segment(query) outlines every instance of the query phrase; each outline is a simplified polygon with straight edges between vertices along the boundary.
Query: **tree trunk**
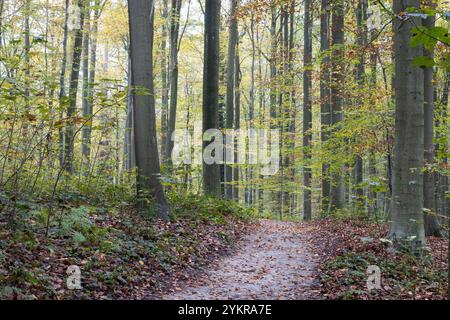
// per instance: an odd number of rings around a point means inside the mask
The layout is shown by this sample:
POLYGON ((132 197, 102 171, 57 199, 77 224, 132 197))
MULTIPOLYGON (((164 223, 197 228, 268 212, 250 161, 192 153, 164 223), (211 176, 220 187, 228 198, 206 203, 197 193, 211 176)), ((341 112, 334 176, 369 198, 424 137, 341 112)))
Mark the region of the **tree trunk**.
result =
POLYGON ((172 139, 172 135, 175 131, 176 125, 177 100, 178 98, 178 76, 179 72, 178 67, 178 53, 179 49, 178 46, 180 21, 181 4, 181 0, 172 0, 171 17, 170 40, 170 103, 168 127, 166 146, 166 154, 168 158, 168 164, 172 163, 171 159, 174 142, 172 139))
MULTIPOLYGON (((205 5, 205 16, 204 57, 203 98, 203 131, 204 135, 209 129, 218 129, 219 82, 219 63, 220 49, 219 45, 220 41, 219 37, 221 0, 206 0, 205 5)), ((204 190, 205 194, 218 196, 220 193, 220 183, 219 166, 217 163, 209 164, 203 161, 203 176, 204 190)), ((203 151, 208 146, 212 139, 208 137, 204 137, 203 142, 203 151)))
MULTIPOLYGON (((329 136, 329 128, 331 124, 331 110, 330 97, 331 93, 330 88, 330 79, 331 79, 329 70, 330 66, 330 56, 329 52, 330 46, 330 0, 321 0, 321 28, 320 35, 322 60, 321 65, 320 90, 321 118, 321 136, 322 148, 324 149, 329 136)), ((331 188, 329 174, 329 170, 330 164, 323 160, 322 171, 322 213, 329 213, 330 193, 331 188)))
MULTIPOLYGON (((227 78, 226 101, 226 129, 233 129, 234 123, 234 118, 235 80, 235 66, 236 48, 238 40, 238 24, 236 14, 238 0, 230 0, 231 4, 229 33, 227 65, 227 78)), ((225 187, 225 196, 227 199, 231 199, 233 195, 233 184, 229 184, 233 182, 233 167, 228 165, 225 168, 225 181, 227 184, 225 187)))
POLYGON ((76 29, 74 32, 72 63, 69 88, 69 105, 67 111, 67 119, 68 123, 66 127, 65 138, 65 143, 64 166, 65 170, 70 173, 74 173, 74 143, 75 125, 73 117, 76 115, 77 101, 78 85, 79 79, 83 39, 83 32, 85 13, 85 0, 78 0, 78 6, 80 9, 79 25, 80 29, 76 29))
POLYGON ((0 48, 4 47, 3 46, 3 18, 4 4, 4 0, 0 0, 0 48))
MULTIPOLYGON (((90 39, 90 9, 88 8, 86 12, 83 40, 83 49, 82 68, 83 78, 82 101, 82 114, 84 119, 86 119, 91 115, 88 109, 89 105, 89 71, 90 39)), ((83 162, 86 162, 86 165, 89 166, 90 150, 89 142, 87 141, 89 128, 86 125, 82 130, 82 150, 83 162)))
MULTIPOLYGON (((63 52, 59 82, 60 89, 58 99, 59 97, 59 106, 60 112, 59 117, 60 122, 63 119, 64 101, 66 95, 65 88, 65 80, 67 64, 67 54, 68 32, 68 24, 69 14, 70 0, 66 0, 65 5, 64 35, 63 36, 63 52)), ((65 150, 64 141, 64 133, 62 127, 58 127, 59 156, 60 166, 62 167, 64 164, 64 158, 65 150)))
POLYGON ((139 208, 143 210, 148 210, 148 201, 149 197, 153 197, 156 202, 158 217, 164 219, 168 219, 169 211, 168 205, 162 185, 160 181, 160 168, 156 132, 156 124, 154 90, 153 77, 153 44, 154 32, 153 28, 154 4, 153 0, 128 0, 129 12, 131 63, 131 77, 133 90, 138 89, 147 91, 139 94, 133 91, 133 100, 136 164, 138 169, 137 186, 139 208))
POLYGON ((312 128, 312 97, 311 93, 312 87, 312 72, 311 68, 312 58, 312 21, 311 10, 312 4, 311 0, 305 0, 304 7, 305 5, 304 24, 304 66, 303 89, 304 92, 303 125, 304 171, 303 175, 304 185, 303 207, 304 215, 304 219, 308 221, 312 219, 312 211, 311 186, 312 175, 310 166, 311 154, 312 128))
MULTIPOLYGON (((100 0, 95 0, 96 9, 94 10, 94 14, 92 24, 92 28, 89 33, 89 37, 90 41, 88 46, 85 45, 85 47, 89 47, 90 54, 89 63, 89 70, 87 84, 87 92, 86 103, 85 108, 83 105, 83 117, 87 119, 91 118, 93 114, 94 96, 96 76, 97 56, 98 27, 98 23, 101 15, 100 0)), ((92 122, 93 121, 88 121, 90 122, 84 126, 82 133, 83 147, 83 154, 86 159, 89 160, 91 151, 92 122)), ((83 70, 86 70, 86 67, 83 67, 83 70)))
MULTIPOLYGON (((234 127, 236 131, 240 129, 241 125, 240 124, 240 120, 241 90, 240 92, 241 76, 240 58, 239 49, 239 37, 236 44, 235 65, 235 89, 234 106, 235 110, 234 115, 234 127)), ((235 182, 233 189, 233 199, 239 203, 239 166, 235 166, 233 174, 233 179, 235 182)), ((238 149, 237 140, 236 138, 235 149, 235 163, 238 163, 238 149)))
MULTIPOLYGON (((357 68, 357 82, 362 92, 366 83, 365 79, 366 65, 366 50, 364 47, 367 43, 368 34, 366 25, 367 19, 368 0, 359 0, 358 5, 357 13, 358 35, 357 43, 359 47, 360 52, 359 62, 357 68)), ((356 192, 355 191, 356 198, 356 202, 357 210, 364 210, 364 192, 362 184, 363 182, 363 160, 362 155, 356 155, 355 174, 355 178, 354 180, 356 192)))
POLYGON ((134 143, 134 130, 133 99, 131 79, 131 58, 129 46, 128 47, 128 63, 127 82, 128 86, 127 101, 127 114, 125 128, 124 156, 124 170, 127 171, 133 170, 136 166, 136 161, 134 143))
MULTIPOLYGON (((422 171, 424 160, 424 96, 423 92, 424 82, 423 69, 411 65, 412 60, 423 55, 423 48, 419 46, 413 48, 410 44, 411 30, 415 25, 422 25, 421 18, 411 17, 413 23, 404 23, 398 18, 394 20, 395 76, 396 109, 395 116, 396 121, 395 142, 393 162, 393 183, 392 220, 390 230, 390 236, 396 243, 409 241, 414 247, 425 245, 425 235, 423 221, 423 175, 422 171)), ((394 13, 399 14, 412 7, 420 8, 420 0, 394 0, 394 13)))
MULTIPOLYGON (((426 165, 431 166, 435 163, 435 153, 433 140, 434 138, 434 120, 435 94, 433 82, 434 73, 432 67, 424 69, 424 156, 426 165)), ((423 186, 424 204, 424 208, 428 211, 424 213, 424 219, 425 235, 441 237, 441 229, 436 214, 437 211, 435 205, 435 175, 429 166, 424 172, 424 182, 423 186)), ((428 17, 423 24, 427 27, 435 27, 435 17, 428 17)), ((431 58, 434 58, 434 53, 427 50, 425 50, 425 55, 431 58)))
POLYGON ((30 90, 29 85, 31 81, 30 76, 31 75, 30 70, 30 51, 31 47, 30 34, 31 30, 30 29, 30 24, 31 4, 31 0, 26 0, 25 7, 25 19, 24 23, 25 27, 24 34, 24 51, 25 73, 25 88, 24 92, 25 102, 25 107, 29 113, 30 94, 30 90))
POLYGON ((162 32, 161 55, 161 80, 162 84, 161 89, 162 108, 161 115, 161 148, 162 160, 165 164, 168 160, 168 156, 166 152, 168 127, 169 96, 168 77, 167 52, 167 43, 168 31, 167 24, 169 15, 168 10, 168 0, 163 0, 162 19, 162 32))
MULTIPOLYGON (((344 42, 344 0, 339 0, 333 2, 332 23, 332 46, 333 44, 332 73, 331 100, 331 123, 334 127, 343 120, 343 83, 345 79, 342 67, 344 56, 343 48, 344 42)), ((343 174, 340 172, 335 172, 332 177, 330 196, 330 211, 339 210, 343 209, 345 205, 345 184, 343 174)))

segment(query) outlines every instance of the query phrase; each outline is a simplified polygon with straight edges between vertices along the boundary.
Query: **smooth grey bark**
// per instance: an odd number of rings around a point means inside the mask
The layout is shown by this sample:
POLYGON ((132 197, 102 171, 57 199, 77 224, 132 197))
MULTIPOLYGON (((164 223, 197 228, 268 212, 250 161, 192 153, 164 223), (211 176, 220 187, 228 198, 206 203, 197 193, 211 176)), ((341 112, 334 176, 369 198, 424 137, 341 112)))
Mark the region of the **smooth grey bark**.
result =
MULTIPOLYGON (((330 0, 321 0, 321 8, 320 25, 321 29, 320 34, 320 47, 322 58, 321 64, 320 87, 321 122, 321 136, 322 148, 325 148, 326 143, 329 138, 329 131, 331 123, 331 108, 330 97, 331 99, 330 82, 331 78, 330 71, 330 56, 329 52, 330 46, 330 0)), ((322 166, 322 178, 321 182, 322 186, 322 200, 321 198, 322 213, 329 213, 330 193, 331 187, 329 175, 329 170, 330 164, 324 160, 322 166)))
MULTIPOLYGON (((204 66, 203 89, 203 133, 211 129, 218 129, 219 84, 220 41, 219 36, 221 0, 205 0, 205 23, 204 46, 204 66)), ((203 181, 205 194, 210 195, 219 196, 220 192, 220 173, 218 164, 208 164, 203 160, 203 181)), ((212 140, 208 137, 204 137, 203 142, 203 150, 207 147, 212 140)))
POLYGON ((167 27, 169 15, 168 8, 168 0, 163 0, 162 17, 162 31, 161 54, 161 91, 162 89, 161 96, 162 103, 161 118, 161 149, 162 159, 163 163, 166 163, 168 158, 166 151, 168 127, 169 98, 168 74, 167 53, 167 49, 168 27, 167 27))
POLYGON ((138 207, 142 210, 148 210, 150 197, 155 201, 158 218, 168 219, 169 213, 169 208, 160 178, 160 167, 156 133, 156 124, 153 71, 154 1, 142 0, 128 0, 130 35, 131 74, 133 93, 134 139, 136 162, 138 172, 137 181, 138 207))
MULTIPOLYGON (((433 83, 434 73, 433 68, 424 68, 424 155, 426 165, 431 166, 435 163, 435 152, 433 140, 434 136, 435 87, 433 83)), ((424 203, 424 207, 428 212, 424 212, 424 219, 425 235, 441 237, 441 230, 436 213, 435 201, 436 185, 435 180, 436 176, 428 167, 424 172, 424 182, 423 187, 424 203)), ((430 28, 435 26, 435 17, 428 17, 424 22, 425 26, 430 28)), ((426 50, 424 50, 424 55, 434 59, 434 52, 426 50)))
MULTIPOLYGON (((241 82, 241 69, 239 47, 239 37, 236 44, 235 63, 235 84, 234 107, 235 110, 234 115, 234 126, 235 130, 239 130, 241 126, 240 122, 241 118, 241 90, 240 86, 241 82)), ((235 201, 239 201, 239 166, 235 166, 233 174, 233 178, 235 182, 233 189, 233 198, 235 201)), ((235 149, 235 162, 238 163, 238 149, 237 140, 236 138, 235 149)))
MULTIPOLYGON (((376 88, 377 80, 377 68, 378 62, 377 57, 377 53, 374 49, 370 54, 370 68, 369 87, 372 89, 376 88)), ((371 217, 375 215, 378 209, 377 202, 377 192, 375 192, 373 187, 369 184, 368 188, 367 197, 367 207, 368 215, 371 217)), ((377 177, 376 158, 375 152, 372 149, 369 153, 367 164, 368 168, 368 174, 371 180, 377 177)), ((377 35, 377 30, 372 30, 370 37, 371 41, 374 41, 377 35)))
POLYGON ((170 96, 169 115, 167 136, 166 143, 166 153, 169 165, 172 163, 171 159, 174 142, 172 139, 172 135, 175 130, 176 124, 176 119, 178 96, 178 77, 179 73, 178 64, 178 55, 179 49, 178 45, 180 24, 181 0, 172 0, 171 15, 170 40, 170 61, 169 66, 170 70, 169 74, 170 82, 170 96))
MULTIPOLYGON (((67 65, 67 58, 68 52, 67 48, 68 40, 68 24, 69 14, 70 0, 66 0, 65 3, 64 33, 63 34, 63 52, 61 66, 59 81, 59 93, 58 97, 59 103, 59 119, 61 122, 63 118, 64 102, 64 98, 66 97, 65 84, 65 80, 67 65)), ((64 144, 64 133, 61 125, 58 129, 59 156, 60 166, 62 167, 64 164, 64 155, 65 151, 64 144)))
POLYGON ((30 90, 29 85, 31 80, 30 77, 30 52, 31 48, 30 33, 31 32, 30 27, 31 4, 31 0, 27 0, 25 4, 25 9, 24 32, 24 51, 25 73, 25 83, 26 83, 24 92, 25 102, 25 106, 27 110, 31 106, 29 105, 30 101, 30 90))
POLYGON ((66 127, 65 136, 65 143, 64 166, 65 170, 70 173, 74 173, 74 165, 73 161, 74 155, 74 143, 75 125, 72 118, 76 115, 77 101, 78 87, 81 63, 82 46, 83 38, 83 31, 85 15, 85 0, 78 0, 78 6, 80 9, 80 29, 74 30, 74 34, 72 58, 72 63, 69 88, 69 105, 67 109, 67 121, 69 122, 66 127))
MULTIPOLYGON (((87 90, 86 101, 83 100, 83 117, 87 119, 91 118, 93 114, 94 96, 96 76, 97 58, 98 27, 98 23, 102 12, 102 8, 100 0, 95 0, 95 8, 93 16, 92 27, 89 33, 89 43, 84 45, 85 49, 89 47, 89 60, 87 85, 83 90, 87 90)), ((89 160, 91 152, 92 121, 91 121, 83 127, 82 134, 82 138, 83 144, 82 149, 84 158, 89 160)), ((85 65, 82 70, 86 70, 85 65)), ((106 1, 102 5, 106 4, 106 1)))
MULTIPOLYGON (((391 221, 389 236, 395 243, 407 243, 419 248, 425 244, 425 236, 423 220, 423 180, 424 152, 424 74, 421 68, 413 66, 411 62, 417 57, 423 56, 423 50, 422 46, 410 47, 411 30, 415 25, 419 26, 423 24, 420 18, 410 17, 413 21, 405 23, 398 18, 394 20, 395 83, 395 100, 396 104, 395 119, 395 144, 393 158, 393 191, 391 221)), ((409 8, 420 8, 420 0, 394 0, 394 13, 399 14, 409 8)))
MULTIPOLYGON (((296 53, 295 47, 296 43, 295 40, 296 28, 295 30, 296 22, 296 9, 295 11, 296 4, 294 0, 290 4, 288 19, 289 20, 288 27, 288 43, 289 47, 288 56, 290 95, 290 102, 288 128, 290 139, 288 143, 290 149, 294 149, 295 145, 296 121, 298 109, 296 103, 296 96, 295 73, 294 67, 295 51, 296 53)), ((296 169, 293 161, 291 161, 289 156, 287 162, 290 167, 288 168, 290 175, 289 179, 292 184, 295 181, 296 169)), ((295 193, 291 191, 289 195, 289 210, 291 217, 296 209, 295 203, 296 201, 295 193)), ((312 49, 312 37, 310 45, 312 49)), ((311 124, 312 122, 312 113, 311 115, 311 124)), ((311 31, 312 33, 312 26, 311 31)))
MULTIPOLYGON (((248 118, 248 126, 251 127, 255 124, 253 123, 255 116, 255 88, 256 90, 255 81, 256 53, 255 32, 255 28, 254 17, 252 14, 249 31, 248 32, 250 40, 251 45, 251 49, 250 78, 250 90, 249 94, 250 96, 248 118)), ((253 177, 254 168, 250 165, 247 170, 247 182, 246 195, 246 204, 253 205, 255 200, 254 194, 253 177)))
MULTIPOLYGON (((88 109, 89 89, 89 72, 90 40, 90 19, 91 11, 88 7, 86 10, 85 24, 84 28, 85 30, 83 36, 83 43, 82 72, 83 76, 82 95, 82 112, 83 118, 87 119, 91 115, 88 109)), ((87 127, 83 127, 82 132, 82 147, 81 145, 83 160, 89 166, 90 150, 89 141, 87 141, 89 128, 87 127)))
MULTIPOLYGON (((231 9, 229 21, 229 38, 228 43, 227 66, 227 73, 226 104, 226 129, 233 129, 234 123, 235 103, 234 105, 235 93, 235 73, 236 65, 235 61, 236 55, 236 50, 238 39, 238 23, 236 15, 236 12, 238 4, 238 0, 230 0, 231 9)), ((229 165, 225 165, 225 182, 227 183, 225 187, 225 197, 230 200, 233 196, 233 185, 231 184, 233 181, 233 167, 229 165)))
POLYGON ((311 67, 312 61, 312 17, 311 13, 312 5, 312 0, 305 0, 304 4, 305 8, 304 17, 304 65, 303 88, 304 96, 303 105, 303 147, 304 159, 303 180, 304 184, 303 205, 304 219, 307 221, 311 220, 312 216, 312 195, 311 191, 312 173, 310 166, 311 154, 312 132, 312 71, 311 67))
MULTIPOLYGON (((345 78, 342 70, 342 66, 344 55, 344 19, 345 15, 344 8, 344 0, 338 0, 333 2, 332 21, 332 45, 331 78, 331 125, 334 126, 338 125, 343 119, 343 85, 345 78)), ((334 172, 332 176, 330 196, 330 212, 343 209, 345 205, 345 186, 344 177, 341 172, 334 172)))
POLYGON ((133 98, 131 78, 131 58, 129 44, 127 49, 128 53, 128 63, 127 82, 128 86, 127 101, 127 114, 125 126, 125 132, 124 155, 124 170, 127 171, 133 170, 136 166, 136 160, 134 144, 134 126, 133 103, 133 98))
POLYGON ((271 45, 270 68, 270 105, 271 125, 271 129, 276 129, 276 125, 277 109, 276 111, 277 103, 277 78, 276 80, 277 74, 277 44, 278 46, 277 39, 277 11, 274 6, 271 10, 271 25, 270 29, 271 45))
MULTIPOLYGON (((359 47, 360 52, 356 78, 359 87, 363 89, 366 83, 365 73, 366 71, 366 50, 364 47, 367 43, 368 32, 366 24, 367 18, 368 0, 359 0, 358 5, 357 12, 357 16, 358 34, 357 43, 359 47)), ((356 200, 357 210, 364 210, 364 191, 362 186, 363 180, 363 159, 362 155, 357 155, 355 162, 355 180, 354 178, 356 200)))
POLYGON ((0 0, 0 49, 3 45, 3 19, 4 3, 5 3, 4 0, 0 0))

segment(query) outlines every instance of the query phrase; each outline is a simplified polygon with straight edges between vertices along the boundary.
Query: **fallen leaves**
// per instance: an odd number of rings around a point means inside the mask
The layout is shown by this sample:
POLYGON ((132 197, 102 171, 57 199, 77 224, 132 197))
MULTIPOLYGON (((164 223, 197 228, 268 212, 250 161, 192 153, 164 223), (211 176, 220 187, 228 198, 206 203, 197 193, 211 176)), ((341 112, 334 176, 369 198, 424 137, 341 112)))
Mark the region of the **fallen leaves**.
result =
POLYGON ((420 259, 390 249, 390 243, 383 238, 387 232, 387 225, 359 219, 338 220, 334 219, 326 219, 310 223, 310 232, 316 253, 321 259, 319 274, 321 283, 320 287, 322 295, 328 299, 360 299, 364 300, 381 299, 446 299, 447 281, 447 239, 441 239, 432 237, 427 239, 427 243, 431 250, 429 254, 420 259), (382 286, 381 290, 368 290, 366 269, 370 265, 376 265, 381 268, 382 286))

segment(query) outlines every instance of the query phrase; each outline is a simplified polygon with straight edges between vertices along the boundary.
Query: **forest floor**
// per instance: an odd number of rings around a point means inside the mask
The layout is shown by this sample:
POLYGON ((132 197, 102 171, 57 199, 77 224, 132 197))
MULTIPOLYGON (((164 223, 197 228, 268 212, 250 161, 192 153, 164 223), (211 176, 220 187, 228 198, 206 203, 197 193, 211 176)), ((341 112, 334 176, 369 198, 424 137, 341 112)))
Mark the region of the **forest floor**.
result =
POLYGON ((363 218, 344 219, 337 217, 305 223, 270 220, 255 220, 254 212, 231 202, 199 197, 192 195, 183 197, 172 195, 171 200, 173 211, 170 221, 157 221, 150 217, 137 215, 132 208, 116 209, 70 203, 60 207, 50 225, 49 236, 45 236, 45 225, 48 215, 47 207, 40 204, 24 204, 16 214, 16 223, 11 225, 6 214, 0 214, 0 299, 217 299, 445 299, 447 290, 447 238, 427 238, 428 248, 418 257, 406 252, 394 251, 386 238, 388 224, 363 218), (81 290, 69 290, 66 285, 68 266, 78 266, 81 270, 81 290), (381 271, 381 288, 371 291, 367 289, 368 266, 378 266, 381 271))
POLYGON ((307 223, 286 222, 271 220, 260 220, 250 225, 235 250, 194 273, 187 279, 165 290, 159 295, 148 297, 152 299, 181 300, 206 300, 217 299, 234 300, 313 299, 388 300, 392 299, 425 300, 446 299, 447 289, 447 239, 431 237, 427 239, 427 249, 418 257, 406 252, 394 251, 385 237, 388 229, 387 223, 372 221, 365 218, 330 218, 307 223), (373 290, 367 288, 368 266, 378 266, 381 272, 381 287, 373 290))
POLYGON ((310 236, 304 224, 271 220, 260 220, 250 226, 235 253, 220 259, 187 281, 183 285, 170 290, 159 298, 173 300, 273 300, 317 299, 319 293, 316 273, 318 266, 318 255, 311 252, 310 236))

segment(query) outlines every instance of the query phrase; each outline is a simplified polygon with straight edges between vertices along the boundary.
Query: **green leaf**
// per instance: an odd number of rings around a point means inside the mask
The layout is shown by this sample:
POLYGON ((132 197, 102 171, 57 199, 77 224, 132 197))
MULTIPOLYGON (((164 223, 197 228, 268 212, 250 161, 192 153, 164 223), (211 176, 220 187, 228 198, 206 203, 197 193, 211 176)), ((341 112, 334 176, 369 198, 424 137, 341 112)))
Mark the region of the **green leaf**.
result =
POLYGON ((412 61, 412 65, 417 67, 424 68, 430 68, 434 66, 435 65, 435 61, 431 57, 423 56, 419 56, 421 57, 417 57, 412 61))

